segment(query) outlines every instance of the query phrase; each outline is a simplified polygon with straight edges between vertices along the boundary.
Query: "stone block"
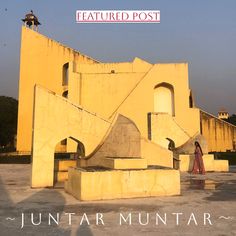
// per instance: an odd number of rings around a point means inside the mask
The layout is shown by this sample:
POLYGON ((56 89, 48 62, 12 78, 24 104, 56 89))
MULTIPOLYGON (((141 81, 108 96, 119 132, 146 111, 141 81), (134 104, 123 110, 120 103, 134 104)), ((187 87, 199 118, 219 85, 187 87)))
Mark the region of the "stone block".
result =
POLYGON ((71 167, 76 167, 77 163, 77 160, 55 160, 54 163, 54 171, 68 171, 68 168, 71 167))
POLYGON ((57 182, 63 182, 67 180, 68 180, 68 171, 62 171, 58 172, 54 172, 54 181, 57 182))
MULTIPOLYGON (((206 172, 207 171, 228 171, 229 169, 227 160, 214 160, 214 155, 210 154, 205 154, 207 155, 203 155, 203 159, 206 172)), ((192 171, 194 160, 194 155, 179 155, 180 165, 180 171, 192 171)))
POLYGON ((175 170, 152 169, 140 170, 125 170, 100 171, 92 172, 84 171, 80 169, 73 168, 69 168, 69 175, 68 180, 65 184, 65 190, 79 200, 99 200, 110 199, 125 198, 144 197, 165 196, 180 195, 180 175, 179 171, 175 170))
POLYGON ((130 159, 124 158, 112 158, 108 157, 110 158, 104 158, 104 161, 102 162, 102 166, 105 167, 112 169, 146 169, 147 167, 147 161, 146 159, 138 158, 128 158, 130 159))
POLYGON ((215 160, 214 163, 214 169, 215 171, 224 172, 228 172, 229 170, 229 165, 228 160, 215 160))

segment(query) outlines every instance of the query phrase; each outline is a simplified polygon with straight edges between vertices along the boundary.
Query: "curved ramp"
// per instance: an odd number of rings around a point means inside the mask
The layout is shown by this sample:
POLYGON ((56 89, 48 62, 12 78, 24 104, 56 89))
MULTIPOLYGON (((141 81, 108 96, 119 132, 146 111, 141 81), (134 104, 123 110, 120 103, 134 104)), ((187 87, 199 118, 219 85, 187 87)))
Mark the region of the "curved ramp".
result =
POLYGON ((148 114, 149 126, 149 134, 151 138, 152 141, 158 144, 163 147, 168 148, 169 141, 166 139, 169 138, 171 139, 175 142, 175 146, 178 147, 182 145, 188 141, 191 137, 175 120, 172 116, 166 113, 150 113, 148 114))
POLYGON ((117 159, 117 158, 125 160, 132 159, 141 159, 141 139, 140 132, 134 122, 128 118, 120 114, 118 114, 111 125, 106 134, 97 147, 91 154, 84 158, 82 158, 80 162, 81 166, 104 166, 108 158, 117 159))
POLYGON ((179 154, 194 154, 195 148, 195 144, 194 146, 195 141, 198 141, 200 143, 203 153, 208 153, 208 149, 207 142, 204 136, 198 133, 197 133, 186 142, 180 146, 174 149, 174 153, 179 154))

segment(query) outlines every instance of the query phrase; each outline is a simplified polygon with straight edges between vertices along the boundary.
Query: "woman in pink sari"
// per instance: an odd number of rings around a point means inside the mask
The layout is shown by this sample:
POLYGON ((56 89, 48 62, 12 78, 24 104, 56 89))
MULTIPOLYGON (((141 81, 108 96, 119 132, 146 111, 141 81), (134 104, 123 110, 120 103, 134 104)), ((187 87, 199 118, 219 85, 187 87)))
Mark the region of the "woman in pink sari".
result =
POLYGON ((193 174, 197 174, 199 171, 199 174, 205 175, 205 171, 204 164, 202 156, 203 156, 203 153, 200 145, 199 142, 195 141, 195 154, 194 152, 195 156, 194 161, 193 168, 191 173, 193 174))

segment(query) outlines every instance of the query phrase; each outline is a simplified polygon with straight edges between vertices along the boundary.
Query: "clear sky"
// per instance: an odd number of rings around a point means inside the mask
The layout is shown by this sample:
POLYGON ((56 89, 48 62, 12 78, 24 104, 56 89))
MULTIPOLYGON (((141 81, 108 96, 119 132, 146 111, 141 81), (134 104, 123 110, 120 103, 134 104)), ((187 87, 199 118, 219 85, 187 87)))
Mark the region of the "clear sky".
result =
POLYGON ((68 1, 64 0, 0 0, 0 95, 18 97, 19 60, 21 19, 32 9, 42 24, 40 28, 41 33, 103 62, 118 61, 131 61, 136 56, 153 63, 188 62, 190 86, 193 90, 197 105, 203 109, 214 114, 222 107, 226 108, 231 114, 236 112, 235 96, 236 92, 236 0, 134 0, 72 0, 68 1), (99 10, 119 10, 123 9, 138 10, 161 10, 161 24, 79 24, 75 23, 75 10, 89 10, 99 10))

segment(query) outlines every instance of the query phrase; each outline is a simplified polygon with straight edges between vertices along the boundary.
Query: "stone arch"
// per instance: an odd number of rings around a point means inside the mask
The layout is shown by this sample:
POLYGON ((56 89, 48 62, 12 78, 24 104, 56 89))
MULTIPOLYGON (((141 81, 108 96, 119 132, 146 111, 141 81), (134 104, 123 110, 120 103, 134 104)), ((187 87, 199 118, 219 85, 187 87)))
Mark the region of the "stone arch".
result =
POLYGON ((68 90, 66 90, 62 93, 62 97, 68 98, 68 90))
POLYGON ((175 109, 174 92, 174 88, 171 84, 167 83, 160 83, 154 87, 154 112, 161 113, 167 113, 173 116, 175 115, 175 109))
POLYGON ((68 62, 64 64, 62 68, 62 84, 63 86, 67 86, 68 84, 68 80, 69 66, 69 62, 68 62))
POLYGON ((64 182, 67 178, 68 170, 69 166, 75 166, 78 160, 85 157, 85 148, 84 144, 74 137, 68 136, 63 139, 64 140, 70 140, 70 139, 74 141, 77 147, 74 151, 69 153, 62 151, 63 152, 58 152, 58 146, 60 146, 62 141, 58 141, 60 142, 55 146, 54 151, 54 168, 53 172, 54 176, 53 181, 54 186, 58 185, 57 184, 57 183, 64 182))
POLYGON ((67 137, 72 137, 83 143, 86 149, 85 156, 90 155, 106 134, 112 123, 100 117, 95 114, 75 105, 66 99, 46 89, 39 86, 35 86, 34 112, 33 123, 33 134, 32 157, 32 166, 31 187, 46 187, 53 186, 54 155, 55 147, 59 142, 67 137))
POLYGON ((74 157, 78 158, 85 157, 85 147, 83 143, 77 139, 73 137, 70 136, 69 138, 76 142, 77 145, 76 152, 75 154, 77 155, 74 157))

